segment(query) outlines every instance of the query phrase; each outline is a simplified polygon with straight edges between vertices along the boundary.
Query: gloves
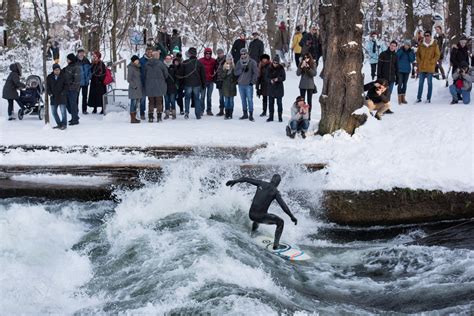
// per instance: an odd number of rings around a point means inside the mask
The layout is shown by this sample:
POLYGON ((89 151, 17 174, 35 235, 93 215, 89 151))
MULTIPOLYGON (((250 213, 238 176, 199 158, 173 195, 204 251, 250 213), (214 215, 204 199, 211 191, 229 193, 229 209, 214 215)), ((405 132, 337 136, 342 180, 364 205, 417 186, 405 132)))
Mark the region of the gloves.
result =
POLYGON ((291 218, 291 219, 294 224, 297 225, 297 221, 298 222, 296 218, 294 217, 291 218))
POLYGON ((230 180, 226 182, 226 186, 230 186, 231 187, 236 184, 236 181, 232 180, 230 180))

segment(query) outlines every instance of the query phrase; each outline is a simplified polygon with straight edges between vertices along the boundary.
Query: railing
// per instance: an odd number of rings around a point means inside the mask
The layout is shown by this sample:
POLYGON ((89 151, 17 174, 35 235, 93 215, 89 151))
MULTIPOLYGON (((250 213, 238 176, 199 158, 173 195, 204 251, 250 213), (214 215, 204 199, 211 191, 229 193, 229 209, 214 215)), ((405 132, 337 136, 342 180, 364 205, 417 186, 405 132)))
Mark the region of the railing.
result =
POLYGON ((111 69, 112 67, 112 72, 115 74, 117 72, 117 68, 118 68, 122 69, 122 65, 123 63, 124 73, 124 80, 128 79, 127 78, 127 69, 126 64, 127 60, 125 59, 123 59, 111 64, 110 65, 111 69))
POLYGON ((103 106, 104 114, 111 112, 115 112, 128 111, 130 102, 128 95, 128 89, 112 89, 108 91, 103 95, 103 106))

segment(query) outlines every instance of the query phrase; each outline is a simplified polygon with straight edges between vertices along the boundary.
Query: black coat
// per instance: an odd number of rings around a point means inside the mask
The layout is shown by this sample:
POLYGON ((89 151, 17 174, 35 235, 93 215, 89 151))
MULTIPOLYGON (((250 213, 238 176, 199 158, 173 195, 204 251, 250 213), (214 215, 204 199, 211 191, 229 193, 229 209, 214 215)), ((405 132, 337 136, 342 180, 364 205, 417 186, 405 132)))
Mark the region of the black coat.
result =
POLYGON ((249 54, 250 58, 254 59, 257 63, 258 65, 260 58, 260 57, 264 52, 264 43, 259 39, 255 39, 251 41, 249 45, 249 54))
POLYGON ((377 69, 377 79, 385 79, 389 82, 397 82, 398 74, 398 57, 395 51, 393 52, 388 49, 379 54, 379 59, 377 69))
POLYGON ((271 66, 271 62, 264 65, 259 64, 260 69, 259 70, 259 75, 256 88, 257 90, 257 94, 261 95, 262 96, 268 96, 268 88, 269 82, 266 76, 267 69, 271 66))
POLYGON ((237 63, 240 59, 240 51, 241 49, 246 47, 246 41, 239 38, 233 44, 231 49, 231 53, 233 57, 234 61, 234 64, 238 64, 237 63))
POLYGON ((303 36, 299 44, 302 48, 301 55, 303 55, 309 52, 317 63, 319 59, 322 55, 322 46, 320 36, 316 34, 313 34, 309 32, 308 32, 303 35, 303 36))
POLYGON ((4 86, 3 89, 2 97, 5 99, 10 99, 15 100, 19 98, 19 95, 17 90, 20 89, 25 88, 25 83, 24 85, 21 81, 20 83, 21 69, 21 65, 17 63, 13 63, 15 64, 11 64, 9 68, 10 68, 11 72, 7 78, 4 86))
POLYGON ((204 67, 201 62, 200 63, 194 55, 190 59, 183 61, 179 69, 178 75, 178 79, 182 79, 184 87, 199 87, 197 86, 205 87, 205 71, 204 67))
POLYGON ((467 46, 463 47, 459 44, 458 43, 457 48, 452 48, 451 53, 450 61, 452 65, 452 73, 455 73, 458 68, 459 68, 461 63, 465 62, 469 64, 469 52, 467 46))
POLYGON ((178 83, 176 77, 176 75, 177 69, 175 65, 170 65, 168 68, 168 76, 166 80, 167 86, 167 94, 175 94, 177 93, 177 89, 178 83))
POLYGON ((285 96, 284 95, 284 88, 283 81, 285 81, 286 77, 286 75, 285 70, 283 66, 279 64, 277 67, 273 67, 273 65, 269 66, 266 71, 266 79, 268 82, 268 96, 277 98, 285 96), (279 80, 274 83, 271 83, 271 80, 276 78, 279 80))
POLYGON ((66 104, 67 98, 66 94, 67 94, 68 89, 64 74, 62 71, 56 80, 54 73, 49 74, 47 78, 47 94, 51 97, 50 101, 51 105, 57 105, 66 104))
POLYGON ((364 85, 364 91, 367 91, 366 99, 369 100, 373 101, 375 104, 380 103, 388 103, 390 100, 387 95, 389 91, 388 87, 387 90, 382 94, 381 95, 377 94, 377 88, 374 83, 374 82, 367 83, 369 84, 364 85))
POLYGON ((79 91, 81 86, 81 70, 79 64, 76 62, 68 64, 63 70, 64 74, 64 75, 69 92, 70 91, 79 91))
POLYGON ((92 64, 91 75, 90 89, 88 103, 88 107, 103 107, 103 96, 106 92, 106 87, 103 82, 105 78, 106 66, 101 60, 97 63, 92 64))

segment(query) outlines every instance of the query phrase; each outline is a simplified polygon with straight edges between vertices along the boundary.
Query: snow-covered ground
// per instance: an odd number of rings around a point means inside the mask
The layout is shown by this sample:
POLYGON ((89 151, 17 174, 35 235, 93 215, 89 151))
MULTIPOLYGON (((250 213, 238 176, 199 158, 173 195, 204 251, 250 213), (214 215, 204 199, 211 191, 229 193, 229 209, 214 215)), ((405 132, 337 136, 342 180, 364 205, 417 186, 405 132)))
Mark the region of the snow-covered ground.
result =
MULTIPOLYGON (((261 111, 261 100, 254 97, 256 122, 240 121, 236 118, 241 115, 240 98, 236 96, 234 119, 226 122, 223 118, 204 116, 202 120, 195 120, 192 108, 190 117, 187 121, 180 115, 176 121, 169 120, 159 123, 130 124, 128 113, 111 113, 105 116, 97 115, 80 115, 80 125, 68 127, 65 131, 53 130, 51 126, 46 126, 35 116, 26 117, 23 121, 7 121, 7 107, 5 99, 0 101, 0 145, 32 144, 69 146, 74 145, 104 146, 111 145, 151 146, 170 145, 223 145, 248 146, 267 143, 267 148, 259 150, 251 160, 260 163, 327 163, 326 188, 360 190, 404 187, 461 191, 474 191, 474 143, 473 139, 474 105, 448 105, 451 99, 444 81, 434 80, 433 104, 414 104, 418 82, 410 78, 407 96, 408 105, 399 106, 396 101, 396 91, 392 97, 394 115, 385 115, 380 122, 371 117, 352 137, 342 132, 331 135, 292 139, 285 136, 285 127, 290 115, 290 107, 299 92, 298 87, 299 80, 294 71, 289 71, 285 85, 284 110, 284 123, 267 123, 264 118, 257 117, 261 111)), ((16 150, 0 157, 0 164, 25 163, 43 164, 62 163, 113 163, 147 161, 153 160, 140 155, 107 154, 92 156, 87 154, 31 153, 16 150)), ((314 98, 313 118, 310 129, 317 128, 320 112, 318 100, 320 92, 314 98)), ((217 113, 218 95, 214 90, 213 111, 217 113)), ((118 79, 117 88, 127 88, 123 80, 118 79)), ((323 83, 318 76, 317 85, 320 91, 323 83)), ((364 67, 366 74, 369 67, 364 67)))

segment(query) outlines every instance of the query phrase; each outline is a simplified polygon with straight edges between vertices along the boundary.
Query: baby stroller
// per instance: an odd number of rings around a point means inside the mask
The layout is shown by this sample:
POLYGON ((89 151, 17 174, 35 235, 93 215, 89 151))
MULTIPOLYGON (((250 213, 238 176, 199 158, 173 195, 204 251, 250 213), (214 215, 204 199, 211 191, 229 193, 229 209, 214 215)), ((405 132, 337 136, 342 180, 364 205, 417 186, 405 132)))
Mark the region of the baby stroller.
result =
POLYGON ((44 102, 42 96, 44 92, 44 87, 39 76, 35 75, 29 75, 26 80, 26 88, 20 91, 20 95, 19 100, 24 107, 18 111, 18 119, 21 120, 23 119, 24 115, 33 115, 37 114, 40 120, 43 120, 44 116, 44 102))

